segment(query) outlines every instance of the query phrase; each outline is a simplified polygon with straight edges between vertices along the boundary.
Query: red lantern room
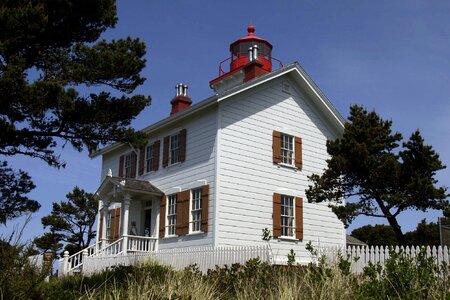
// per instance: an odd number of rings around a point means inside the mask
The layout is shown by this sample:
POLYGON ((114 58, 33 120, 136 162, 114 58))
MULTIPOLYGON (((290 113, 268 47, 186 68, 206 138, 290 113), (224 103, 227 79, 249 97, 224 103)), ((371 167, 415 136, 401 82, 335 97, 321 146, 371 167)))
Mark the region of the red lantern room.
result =
POLYGON ((257 58, 262 64, 262 68, 268 72, 272 72, 271 52, 273 47, 269 42, 263 39, 258 37, 254 34, 256 28, 252 25, 250 25, 247 30, 248 30, 248 35, 234 42, 230 45, 231 59, 230 68, 230 72, 242 67, 249 63, 249 60, 257 58), (256 57, 254 56, 256 51, 256 57))
POLYGON ((273 46, 267 41, 255 35, 255 27, 251 25, 247 28, 248 32, 248 35, 237 40, 230 44, 230 57, 222 61, 219 66, 219 76, 211 81, 210 85, 215 91, 229 88, 235 85, 255 78, 272 71, 272 60, 277 61, 281 67, 282 63, 278 60, 272 57, 272 50, 273 46), (224 65, 229 64, 229 71, 224 71, 224 65))

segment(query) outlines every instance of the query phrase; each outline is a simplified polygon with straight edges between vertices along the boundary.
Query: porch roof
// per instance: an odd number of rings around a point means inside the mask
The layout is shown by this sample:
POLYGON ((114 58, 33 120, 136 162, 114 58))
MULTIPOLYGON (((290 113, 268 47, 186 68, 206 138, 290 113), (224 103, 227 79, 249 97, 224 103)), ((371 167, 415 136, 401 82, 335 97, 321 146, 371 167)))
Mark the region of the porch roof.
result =
POLYGON ((123 191, 135 192, 140 193, 151 194, 161 196, 164 194, 163 192, 148 181, 129 178, 118 177, 114 176, 107 176, 100 186, 96 193, 98 196, 106 191, 104 190, 108 190, 112 187, 116 187, 123 191))

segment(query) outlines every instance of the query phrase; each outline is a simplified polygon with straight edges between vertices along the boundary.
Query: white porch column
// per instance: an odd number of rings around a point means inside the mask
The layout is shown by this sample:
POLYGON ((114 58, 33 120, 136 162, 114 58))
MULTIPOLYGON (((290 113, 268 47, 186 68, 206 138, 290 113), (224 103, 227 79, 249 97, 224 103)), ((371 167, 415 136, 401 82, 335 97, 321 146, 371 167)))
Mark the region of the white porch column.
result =
POLYGON ((128 229, 129 217, 129 213, 130 203, 131 199, 129 194, 125 194, 124 196, 123 203, 123 220, 122 227, 123 239, 123 243, 122 247, 123 254, 127 254, 128 238, 128 229))
POLYGON ((99 200, 98 205, 98 217, 97 228, 96 233, 97 231, 96 240, 96 250, 97 252, 99 250, 99 246, 101 241, 100 236, 104 237, 103 236, 101 232, 100 234, 100 227, 101 229, 100 223, 104 221, 101 218, 101 214, 103 210, 103 201, 101 200, 99 200))
POLYGON ((103 205, 102 209, 103 213, 102 226, 102 230, 101 237, 102 235, 101 244, 101 248, 105 248, 108 240, 108 237, 106 236, 107 230, 107 220, 109 212, 109 205, 110 205, 109 201, 105 200, 103 200, 103 205))

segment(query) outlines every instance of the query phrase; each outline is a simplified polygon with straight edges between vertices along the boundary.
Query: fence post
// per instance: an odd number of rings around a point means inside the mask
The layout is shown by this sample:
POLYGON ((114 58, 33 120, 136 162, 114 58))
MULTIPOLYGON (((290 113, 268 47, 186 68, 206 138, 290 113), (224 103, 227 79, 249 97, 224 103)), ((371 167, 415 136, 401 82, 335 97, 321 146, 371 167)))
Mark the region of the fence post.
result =
POLYGON ((86 249, 85 248, 82 252, 82 259, 81 272, 85 273, 84 272, 83 270, 86 269, 84 268, 87 263, 88 259, 87 256, 88 258, 88 250, 86 249))
POLYGON ((68 251, 64 251, 63 258, 63 270, 61 270, 62 272, 62 276, 63 276, 67 275, 69 268, 69 253, 68 251))

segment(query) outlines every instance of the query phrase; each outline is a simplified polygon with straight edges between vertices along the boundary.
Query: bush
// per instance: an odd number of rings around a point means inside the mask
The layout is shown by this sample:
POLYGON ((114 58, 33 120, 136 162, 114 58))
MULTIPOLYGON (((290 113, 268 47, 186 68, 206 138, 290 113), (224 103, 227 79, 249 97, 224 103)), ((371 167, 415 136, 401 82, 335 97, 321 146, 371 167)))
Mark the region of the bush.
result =
POLYGON ((39 292, 40 285, 49 274, 50 270, 48 269, 39 269, 29 261, 28 257, 33 253, 30 247, 26 245, 15 244, 10 244, 10 241, 0 240, 0 299, 23 299, 36 298, 39 292))
POLYGON ((384 269, 380 264, 371 264, 364 269, 364 280, 359 289, 360 294, 375 299, 450 299, 449 268, 445 263, 438 267, 434 262, 434 258, 426 258, 425 248, 424 247, 415 259, 408 257, 402 252, 396 252, 391 249, 389 259, 385 261, 384 269))
POLYGON ((171 268, 152 263, 132 267, 119 266, 100 273, 85 277, 79 275, 66 277, 60 280, 53 280, 49 283, 40 285, 38 298, 43 299, 200 299, 337 299, 450 299, 449 284, 449 269, 447 265, 437 266, 422 253, 414 260, 408 258, 401 253, 392 252, 384 267, 373 265, 366 267, 363 274, 350 273, 351 263, 341 255, 335 264, 330 265, 322 258, 317 265, 311 264, 307 266, 272 266, 258 259, 253 259, 244 264, 235 264, 209 270, 206 274, 202 274, 195 264, 181 271, 175 271, 171 268))

